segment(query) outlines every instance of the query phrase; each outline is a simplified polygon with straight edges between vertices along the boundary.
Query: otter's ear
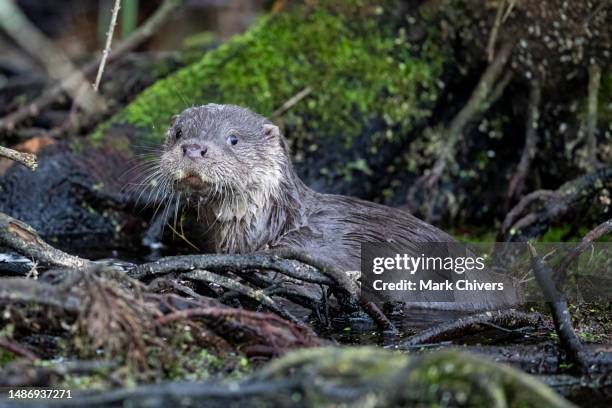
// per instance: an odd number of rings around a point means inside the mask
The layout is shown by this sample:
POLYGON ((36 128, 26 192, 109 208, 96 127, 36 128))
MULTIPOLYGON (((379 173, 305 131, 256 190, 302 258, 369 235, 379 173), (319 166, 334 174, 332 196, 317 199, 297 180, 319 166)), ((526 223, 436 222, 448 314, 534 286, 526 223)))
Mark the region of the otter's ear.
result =
POLYGON ((279 128, 275 125, 271 124, 264 124, 264 132, 266 136, 273 138, 279 137, 280 136, 280 132, 279 128))

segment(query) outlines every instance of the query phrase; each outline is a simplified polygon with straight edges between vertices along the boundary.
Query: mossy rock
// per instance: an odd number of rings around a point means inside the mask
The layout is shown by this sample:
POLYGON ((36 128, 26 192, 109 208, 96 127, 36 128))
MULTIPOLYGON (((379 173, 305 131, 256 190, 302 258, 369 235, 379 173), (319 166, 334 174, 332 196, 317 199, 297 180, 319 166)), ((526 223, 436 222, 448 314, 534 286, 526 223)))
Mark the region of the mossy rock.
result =
POLYGON ((448 53, 445 45, 438 41, 434 29, 418 42, 410 43, 405 27, 406 22, 395 1, 329 0, 312 5, 300 5, 280 14, 262 17, 251 29, 205 55, 200 60, 149 87, 120 113, 99 127, 90 137, 100 141, 106 130, 114 125, 131 125, 139 128, 146 144, 159 144, 172 117, 188 106, 216 102, 242 105, 268 116, 301 91, 308 87, 310 93, 276 119, 291 142, 300 174, 322 191, 330 189, 321 180, 338 181, 351 186, 345 191, 367 196, 367 182, 386 166, 414 131, 429 117, 440 93, 437 81, 442 72, 448 53))

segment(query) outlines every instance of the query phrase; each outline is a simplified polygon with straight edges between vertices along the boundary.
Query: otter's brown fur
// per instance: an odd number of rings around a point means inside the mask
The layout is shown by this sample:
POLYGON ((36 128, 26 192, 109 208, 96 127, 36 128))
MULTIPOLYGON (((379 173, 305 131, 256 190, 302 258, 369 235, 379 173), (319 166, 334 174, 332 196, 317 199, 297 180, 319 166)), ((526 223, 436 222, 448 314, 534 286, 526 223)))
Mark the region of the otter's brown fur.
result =
POLYGON ((393 242, 406 249, 413 248, 416 255, 416 244, 426 242, 454 242, 448 234, 404 211, 351 197, 318 193, 307 187, 297 175, 291 163, 286 141, 277 127, 264 117, 238 106, 212 104, 188 109, 179 115, 169 129, 160 164, 161 172, 195 211, 200 219, 195 223, 205 251, 224 253, 246 253, 274 248, 287 248, 314 254, 343 271, 360 271, 361 244, 367 242, 393 242))

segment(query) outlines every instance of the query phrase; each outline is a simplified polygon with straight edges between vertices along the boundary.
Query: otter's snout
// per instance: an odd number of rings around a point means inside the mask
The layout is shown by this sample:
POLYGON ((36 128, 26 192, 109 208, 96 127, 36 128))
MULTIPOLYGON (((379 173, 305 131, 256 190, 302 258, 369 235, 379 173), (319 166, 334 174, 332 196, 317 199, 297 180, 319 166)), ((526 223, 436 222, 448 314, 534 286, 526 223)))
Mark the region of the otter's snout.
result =
POLYGON ((182 151, 184 157, 195 160, 204 157, 207 151, 207 147, 195 143, 193 144, 185 144, 181 146, 182 151))

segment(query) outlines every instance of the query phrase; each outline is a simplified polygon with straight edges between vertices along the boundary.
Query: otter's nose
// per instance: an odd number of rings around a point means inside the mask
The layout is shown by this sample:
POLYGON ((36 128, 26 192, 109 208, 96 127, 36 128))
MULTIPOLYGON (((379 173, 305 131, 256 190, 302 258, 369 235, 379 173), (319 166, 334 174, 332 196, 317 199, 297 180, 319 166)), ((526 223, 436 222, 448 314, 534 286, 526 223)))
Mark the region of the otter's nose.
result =
POLYGON ((198 144, 184 144, 186 145, 182 145, 182 148, 183 156, 192 159, 198 159, 204 157, 207 151, 207 148, 202 146, 198 144))

